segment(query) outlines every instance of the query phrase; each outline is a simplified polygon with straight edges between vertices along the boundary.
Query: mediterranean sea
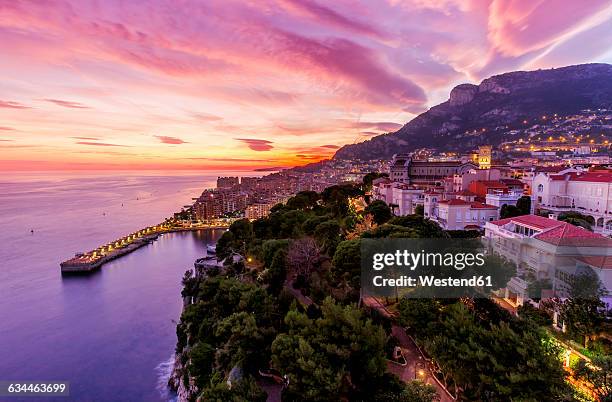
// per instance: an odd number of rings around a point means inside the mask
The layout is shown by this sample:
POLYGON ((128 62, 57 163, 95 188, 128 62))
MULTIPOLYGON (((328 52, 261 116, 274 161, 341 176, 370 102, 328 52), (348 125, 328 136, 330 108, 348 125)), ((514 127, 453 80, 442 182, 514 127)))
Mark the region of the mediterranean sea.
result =
MULTIPOLYGON (((214 187, 217 175, 257 175, 247 172, 137 172, 17 173, 5 172, 0 179, 0 381, 70 381, 70 396, 51 399, 61 401, 167 401, 173 398, 165 386, 176 341, 175 327, 182 308, 180 292, 183 273, 192 266, 195 259, 205 255, 207 244, 213 244, 224 231, 218 230, 165 234, 153 243, 109 263, 90 275, 61 277, 59 263, 79 251, 86 251, 146 226, 158 223, 192 201, 205 188, 214 187)), ((11 397, 11 401, 23 400, 32 401, 32 397, 17 398, 11 397)))

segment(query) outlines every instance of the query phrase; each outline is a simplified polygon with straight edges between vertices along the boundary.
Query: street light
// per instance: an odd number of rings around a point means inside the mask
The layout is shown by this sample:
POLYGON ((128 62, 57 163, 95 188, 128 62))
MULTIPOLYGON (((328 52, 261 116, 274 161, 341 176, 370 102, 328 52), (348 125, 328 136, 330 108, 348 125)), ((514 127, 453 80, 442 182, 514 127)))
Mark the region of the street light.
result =
POLYGON ((419 355, 419 361, 415 362, 415 379, 418 379, 424 382, 425 380, 426 373, 425 368, 425 364, 422 360, 421 362, 421 358, 419 355))

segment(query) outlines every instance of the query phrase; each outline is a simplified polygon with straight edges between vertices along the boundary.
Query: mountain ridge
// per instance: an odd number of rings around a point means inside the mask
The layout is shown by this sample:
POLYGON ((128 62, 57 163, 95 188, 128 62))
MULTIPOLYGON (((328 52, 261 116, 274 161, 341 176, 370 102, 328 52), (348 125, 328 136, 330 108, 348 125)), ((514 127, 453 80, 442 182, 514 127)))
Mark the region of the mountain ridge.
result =
POLYGON ((432 107, 414 118, 397 131, 377 136, 363 142, 344 146, 335 153, 334 159, 354 159, 367 160, 389 158, 395 153, 409 152, 422 147, 435 148, 441 151, 466 150, 478 145, 488 143, 496 144, 498 136, 492 135, 492 130, 497 127, 515 124, 525 119, 529 120, 546 114, 572 114, 584 109, 607 108, 612 107, 612 65, 603 63, 590 63, 543 70, 525 71, 515 71, 492 76, 481 81, 479 85, 466 83, 458 85, 451 90, 448 100, 432 107), (483 134, 468 141, 456 141, 457 134, 479 129, 483 134))

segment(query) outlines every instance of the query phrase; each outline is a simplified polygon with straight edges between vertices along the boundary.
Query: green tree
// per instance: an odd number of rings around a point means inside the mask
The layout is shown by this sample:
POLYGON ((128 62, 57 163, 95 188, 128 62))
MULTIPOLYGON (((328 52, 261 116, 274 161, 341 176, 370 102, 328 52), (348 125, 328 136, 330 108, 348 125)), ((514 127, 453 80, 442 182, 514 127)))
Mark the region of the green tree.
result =
POLYGON ((375 222, 380 225, 390 220, 393 215, 390 208, 384 201, 380 200, 376 200, 371 203, 365 208, 365 213, 370 213, 373 217, 375 222))
POLYGON ((252 376, 248 376, 229 387, 224 381, 220 381, 203 390, 198 399, 203 401, 212 402, 265 402, 267 399, 267 394, 255 381, 252 376))
POLYGON ((396 226, 400 226, 404 228, 403 230, 407 229, 413 231, 418 238, 448 238, 447 234, 443 231, 437 223, 418 215, 407 215, 405 216, 393 217, 387 224, 396 226))
POLYGON ((582 227, 590 231, 593 231, 592 227, 595 223, 593 216, 584 215, 578 212, 570 211, 559 214, 558 219, 559 221, 563 221, 571 224, 577 226, 582 227))
POLYGON ((191 348, 189 355, 190 357, 188 369, 191 376, 195 378, 196 384, 200 389, 204 388, 209 382, 211 375, 213 372, 213 368, 215 361, 215 350, 213 346, 205 342, 199 342, 191 348))
POLYGON ((584 271, 575 276, 569 298, 561 305, 561 316, 571 335, 582 337, 585 347, 588 346, 588 342, 591 336, 600 330, 605 318, 605 313, 604 304, 601 300, 604 294, 604 291, 600 280, 597 274, 591 269, 585 269, 584 271))
POLYGON ((314 237, 324 253, 333 256, 336 249, 341 240, 341 229, 339 224, 334 220, 324 222, 320 223, 315 229, 314 233, 314 237))
POLYGON ((385 390, 376 396, 373 402, 436 402, 440 400, 440 398, 434 386, 429 384, 426 384, 418 380, 414 380, 404 384, 397 389, 389 390, 385 390))
POLYGON ((286 206, 289 209, 299 209, 306 210, 314 208, 321 197, 317 192, 313 191, 303 191, 298 193, 287 201, 286 206))
POLYGON ((528 321, 515 319, 508 316, 498 323, 489 322, 491 314, 481 314, 460 303, 444 306, 435 328, 423 342, 427 351, 439 365, 447 383, 454 383, 463 399, 470 400, 504 401, 509 400, 542 401, 559 401, 569 393, 560 359, 560 349, 548 336, 544 331, 528 321))
POLYGON ((433 331, 442 307, 439 301, 435 299, 415 298, 402 298, 399 304, 399 310, 400 316, 399 321, 404 327, 408 327, 416 335, 426 337, 430 335, 433 331))
POLYGON ((344 216, 348 213, 349 205, 348 200, 351 198, 363 195, 363 191, 357 187, 351 184, 339 184, 326 188, 321 194, 322 199, 334 216, 344 216))
POLYGON ((574 372, 576 376, 589 382, 593 385, 594 390, 600 401, 605 402, 612 402, 612 355, 598 355, 593 357, 591 363, 588 363, 584 360, 580 359, 574 369, 574 372))
POLYGON ((286 280, 287 276, 287 251, 284 249, 278 249, 274 255, 274 256, 268 270, 268 276, 269 292, 274 295, 278 295, 282 289, 286 280))
POLYGON ((243 311, 234 313, 228 317, 220 321, 217 326, 215 332, 215 336, 221 343, 216 355, 217 364, 223 371, 228 372, 233 367, 238 365, 248 372, 254 372, 261 367, 262 362, 269 361, 269 342, 266 342, 266 335, 275 331, 271 328, 260 328, 253 314, 243 311))
POLYGON ((524 215, 521 209, 514 205, 508 204, 503 204, 500 210, 500 219, 504 219, 519 216, 524 215))
POLYGON ((384 353, 386 335, 384 329, 363 316, 362 312, 357 307, 336 305, 329 296, 321 306, 321 318, 311 320, 306 314, 290 311, 285 318, 286 331, 278 335, 272 345, 272 361, 274 367, 289 377, 290 381, 286 394, 302 401, 324 401, 339 400, 343 397, 347 397, 351 400, 371 400, 381 389, 372 389, 371 385, 384 375, 386 368, 384 353))
POLYGON ((357 290, 360 286, 361 264, 361 244, 360 239, 354 239, 341 242, 336 249, 332 262, 332 275, 337 282, 344 281, 357 290))
POLYGON ((416 205, 414 209, 414 214, 423 217, 424 215, 424 206, 420 204, 418 205, 416 205))
POLYGON ((364 190, 368 192, 371 188, 374 180, 384 177, 389 177, 388 173, 375 172, 372 172, 368 173, 364 176, 362 181, 364 190))
POLYGON ((531 213, 531 198, 528 196, 521 196, 517 201, 516 206, 519 210, 521 213, 521 215, 527 215, 531 213))
POLYGON ((228 231, 223 234, 221 238, 217 241, 216 248, 216 253, 219 258, 223 259, 230 255, 233 252, 237 252, 242 254, 246 254, 247 246, 254 238, 253 226, 248 219, 240 219, 231 224, 228 231))
POLYGON ((285 250, 289 247, 289 240, 285 239, 279 239, 281 240, 274 239, 270 239, 272 240, 267 240, 263 242, 262 247, 262 258, 263 262, 266 267, 270 267, 273 259, 277 252, 282 249, 285 250))

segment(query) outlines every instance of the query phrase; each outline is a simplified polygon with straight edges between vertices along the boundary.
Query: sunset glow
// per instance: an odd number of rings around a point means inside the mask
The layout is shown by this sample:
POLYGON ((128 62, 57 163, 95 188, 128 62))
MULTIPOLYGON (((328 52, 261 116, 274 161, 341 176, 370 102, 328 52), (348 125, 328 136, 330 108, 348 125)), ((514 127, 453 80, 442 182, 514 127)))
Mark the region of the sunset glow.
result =
POLYGON ((570 1, 562 0, 517 1, 497 0, 394 0, 371 2, 295 0, 219 1, 29 1, 0 1, 0 170, 109 169, 240 169, 299 165, 330 157, 338 147, 397 129, 421 111, 447 99, 450 88, 462 82, 476 82, 490 75, 513 70, 556 67, 571 64, 612 60, 612 2, 599 0, 570 1))

